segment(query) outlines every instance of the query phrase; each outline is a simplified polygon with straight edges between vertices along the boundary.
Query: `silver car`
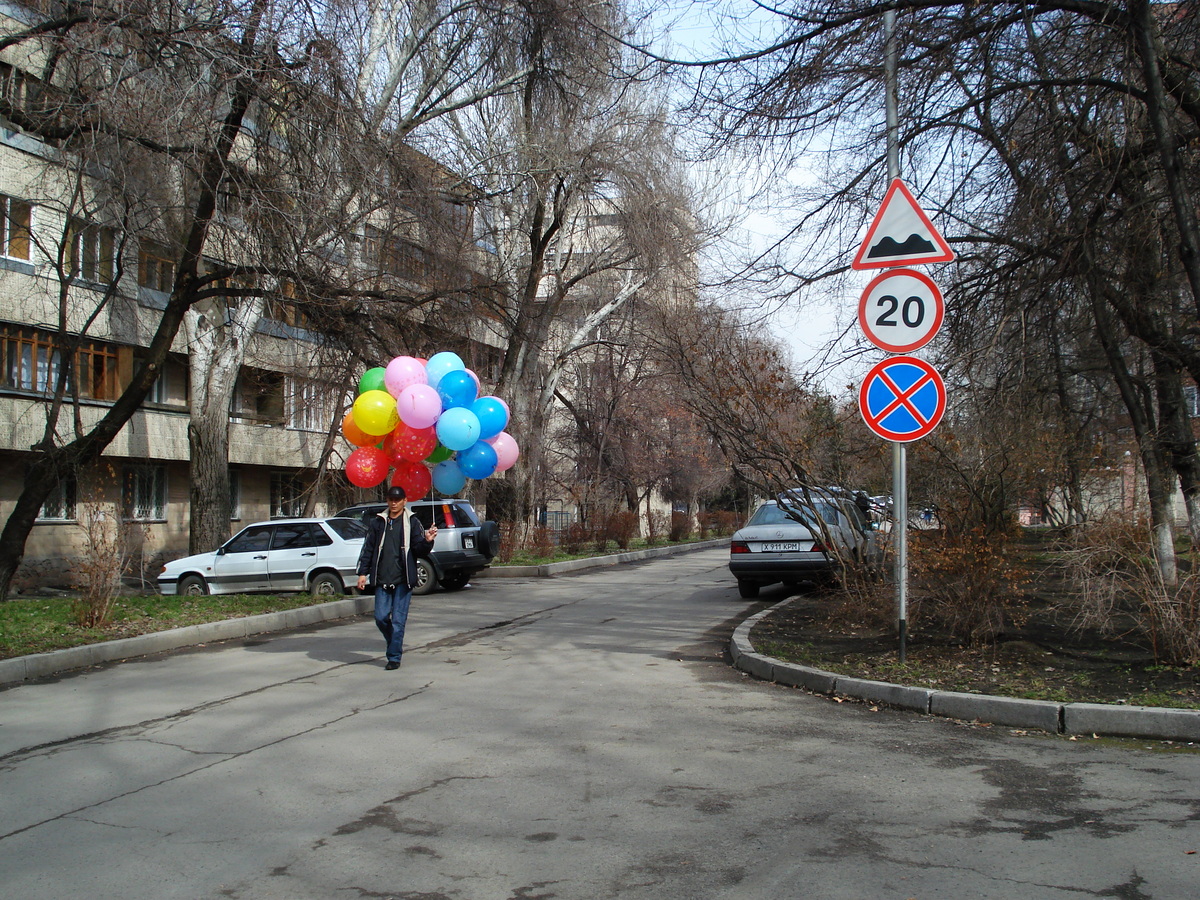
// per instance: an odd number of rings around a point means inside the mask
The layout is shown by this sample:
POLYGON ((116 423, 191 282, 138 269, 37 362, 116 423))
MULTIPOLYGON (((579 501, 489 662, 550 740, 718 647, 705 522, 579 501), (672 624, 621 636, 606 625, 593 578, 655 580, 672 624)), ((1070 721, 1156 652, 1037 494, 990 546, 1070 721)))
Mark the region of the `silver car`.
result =
POLYGON ((355 570, 367 531, 361 521, 335 517, 272 520, 249 525, 216 550, 166 563, 157 579, 160 592, 166 595, 308 592, 320 596, 339 596, 356 580, 355 570))
POLYGON ((782 501, 766 501, 757 508, 744 527, 732 535, 729 569, 737 580, 740 595, 745 598, 757 597, 762 586, 780 582, 790 586, 805 581, 832 581, 847 564, 878 565, 881 554, 875 533, 853 501, 820 491, 810 491, 808 500, 798 490, 781 495, 782 501))

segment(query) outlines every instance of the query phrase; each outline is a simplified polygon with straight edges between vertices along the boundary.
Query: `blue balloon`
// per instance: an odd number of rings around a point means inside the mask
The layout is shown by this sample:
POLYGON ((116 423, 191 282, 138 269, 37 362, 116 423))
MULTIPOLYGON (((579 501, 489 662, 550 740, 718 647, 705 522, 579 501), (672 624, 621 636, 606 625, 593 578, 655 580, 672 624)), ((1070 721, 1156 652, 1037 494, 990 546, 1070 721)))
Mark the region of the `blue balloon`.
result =
POLYGON ((455 451, 465 450, 480 440, 480 426, 478 418, 472 411, 463 407, 456 407, 444 411, 438 419, 436 425, 436 431, 439 441, 446 447, 455 451))
POLYGON ((458 453, 457 460, 461 472, 469 478, 483 480, 494 473, 498 463, 498 455, 492 446, 481 440, 466 450, 458 453))
POLYGON ((442 494, 449 495, 457 494, 465 485, 466 479, 455 460, 446 460, 433 467, 432 474, 432 482, 435 489, 442 494))
POLYGON ((443 409, 458 407, 471 408, 476 399, 477 393, 477 386, 475 381, 467 371, 460 369, 451 371, 444 375, 438 383, 437 388, 442 401, 443 409))
POLYGON ((481 441, 494 437, 504 430, 508 423, 509 413, 504 403, 494 396, 485 396, 477 399, 471 404, 471 408, 479 420, 481 428, 481 441))
POLYGON ((466 366, 462 359, 457 354, 447 351, 443 351, 433 355, 426 364, 427 383, 436 387, 447 373, 454 370, 465 370, 466 366))

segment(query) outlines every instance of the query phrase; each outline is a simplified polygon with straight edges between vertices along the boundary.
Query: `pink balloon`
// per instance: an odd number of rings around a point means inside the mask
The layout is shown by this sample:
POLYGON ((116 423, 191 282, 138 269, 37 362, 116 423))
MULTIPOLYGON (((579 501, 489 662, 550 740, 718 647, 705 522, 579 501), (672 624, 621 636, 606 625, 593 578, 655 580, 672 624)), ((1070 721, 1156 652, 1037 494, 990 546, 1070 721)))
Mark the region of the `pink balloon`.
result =
POLYGON ((437 391, 426 384, 415 384, 404 388, 397 397, 397 408, 401 421, 415 429, 425 429, 435 424, 442 411, 441 399, 437 391))
POLYGON ((497 455, 496 472, 502 472, 514 465, 519 456, 519 446, 513 437, 507 432, 502 432, 489 441, 497 455))
POLYGON ((424 364, 412 357, 406 356, 398 356, 391 361, 385 369, 384 382, 387 391, 394 397, 398 398, 405 388, 414 385, 426 383, 426 374, 424 364))

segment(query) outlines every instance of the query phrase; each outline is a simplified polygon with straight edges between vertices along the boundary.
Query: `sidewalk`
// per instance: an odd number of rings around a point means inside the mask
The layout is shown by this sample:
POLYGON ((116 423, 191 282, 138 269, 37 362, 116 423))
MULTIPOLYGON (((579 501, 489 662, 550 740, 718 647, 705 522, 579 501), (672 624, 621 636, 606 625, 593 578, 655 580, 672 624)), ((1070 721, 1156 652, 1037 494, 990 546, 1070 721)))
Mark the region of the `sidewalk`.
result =
MULTIPOLYGON (((95 644, 0 660, 0 687, 90 666, 219 641, 231 640, 367 614, 373 611, 373 597, 359 595, 306 607, 179 628, 95 644)), ((544 577, 728 545, 728 538, 648 549, 537 566, 504 566, 486 569, 477 576, 522 578, 544 577)))

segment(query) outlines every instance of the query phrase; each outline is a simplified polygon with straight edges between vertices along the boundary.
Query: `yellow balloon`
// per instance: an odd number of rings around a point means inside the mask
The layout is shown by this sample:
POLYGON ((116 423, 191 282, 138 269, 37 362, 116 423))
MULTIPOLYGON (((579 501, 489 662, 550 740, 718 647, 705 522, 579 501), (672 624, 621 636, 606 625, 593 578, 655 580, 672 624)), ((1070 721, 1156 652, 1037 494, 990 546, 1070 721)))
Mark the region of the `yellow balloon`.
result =
POLYGON ((368 390, 359 395, 353 405, 352 411, 354 423, 365 433, 375 436, 385 435, 392 431, 400 421, 397 410, 395 398, 385 390, 368 390))

